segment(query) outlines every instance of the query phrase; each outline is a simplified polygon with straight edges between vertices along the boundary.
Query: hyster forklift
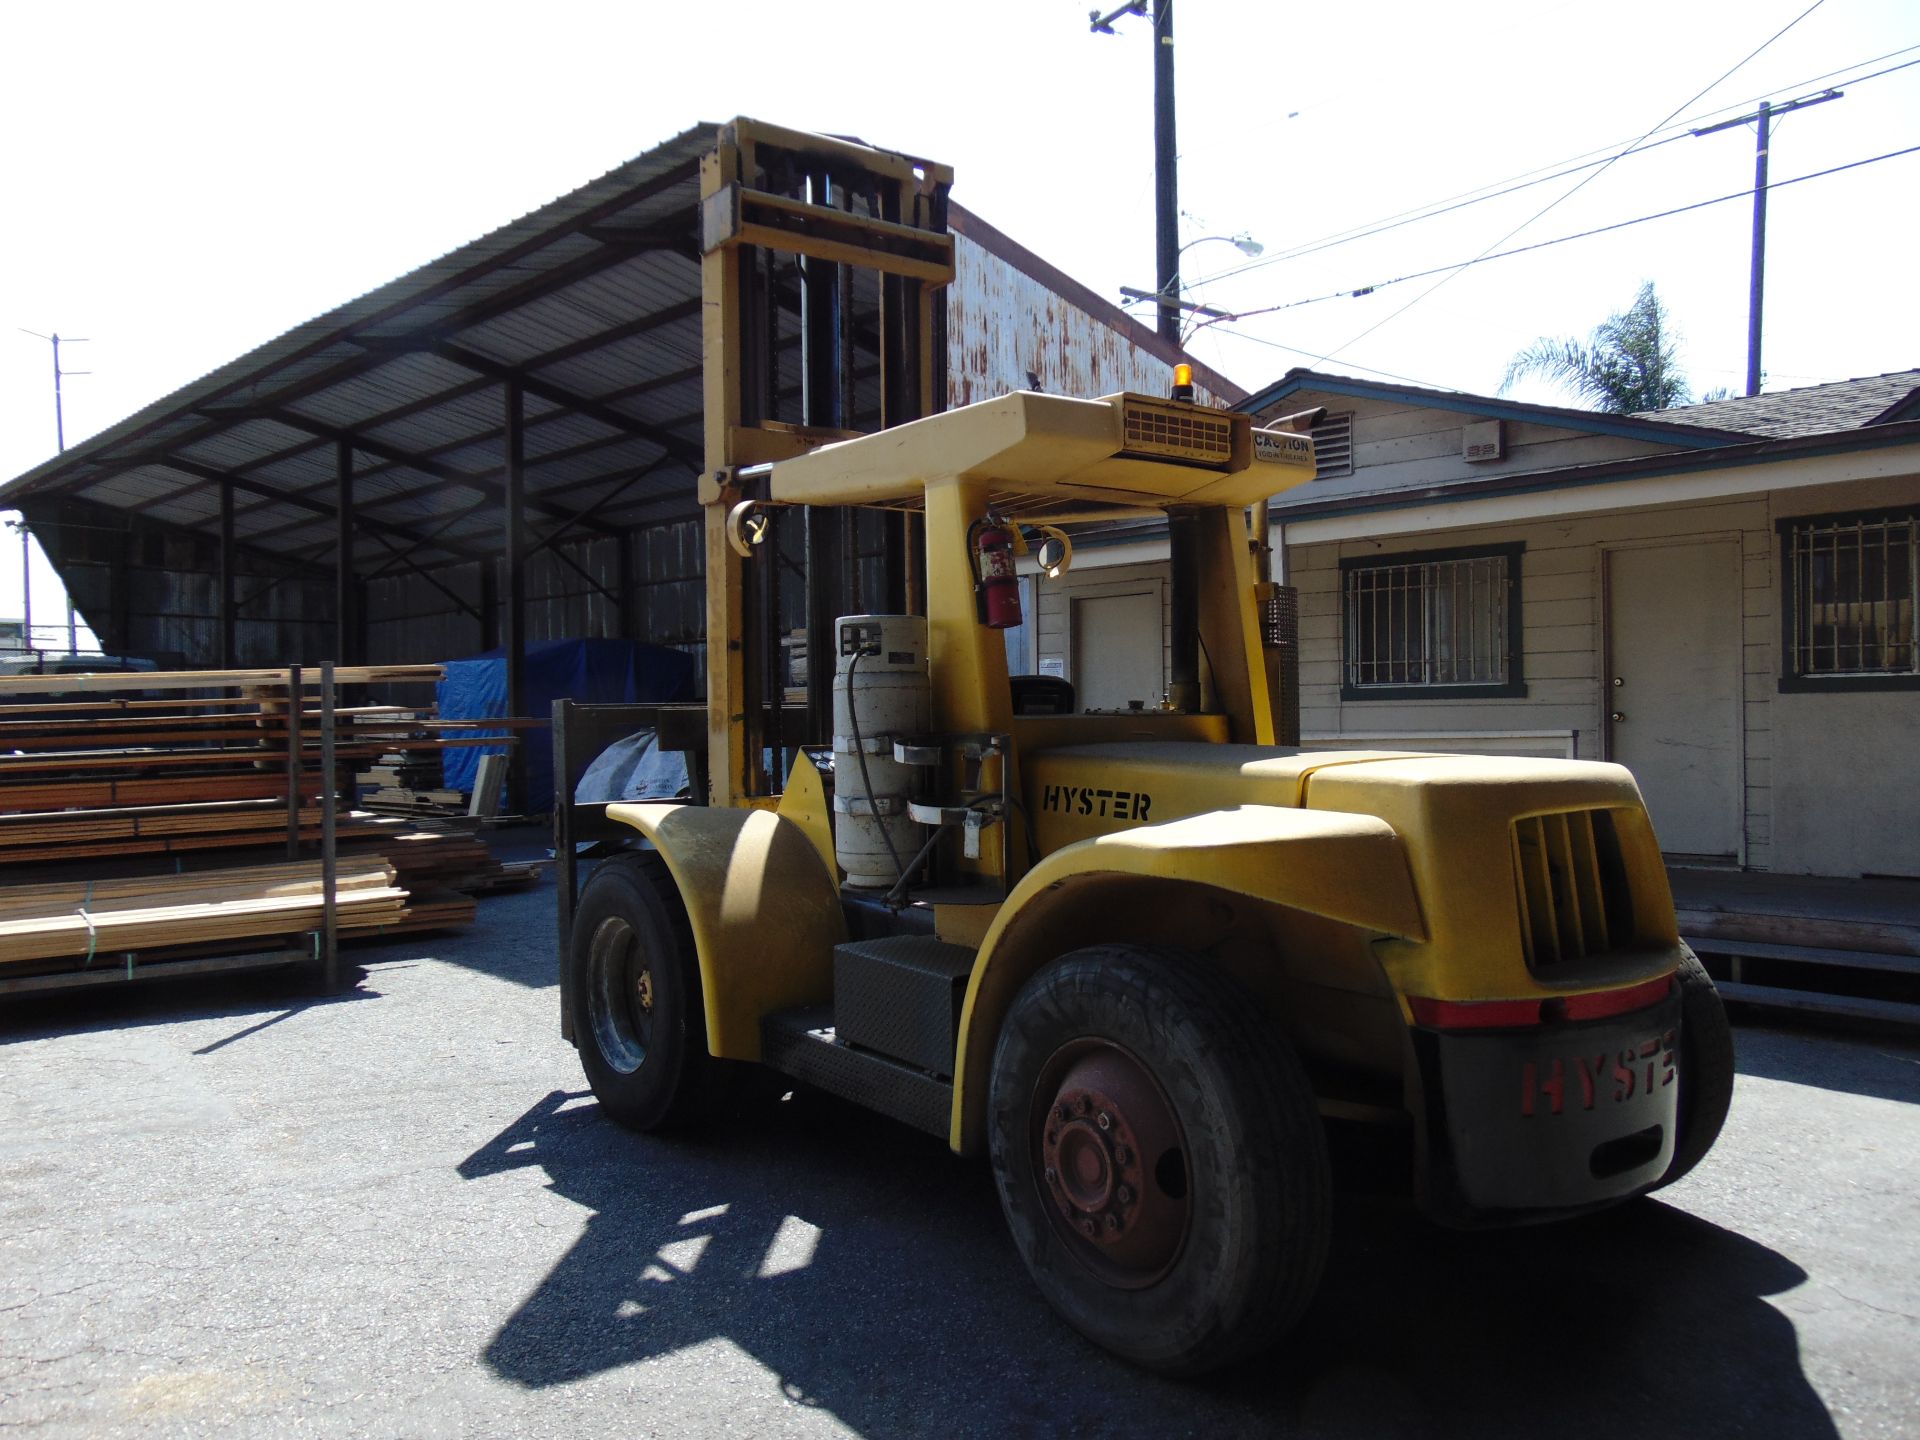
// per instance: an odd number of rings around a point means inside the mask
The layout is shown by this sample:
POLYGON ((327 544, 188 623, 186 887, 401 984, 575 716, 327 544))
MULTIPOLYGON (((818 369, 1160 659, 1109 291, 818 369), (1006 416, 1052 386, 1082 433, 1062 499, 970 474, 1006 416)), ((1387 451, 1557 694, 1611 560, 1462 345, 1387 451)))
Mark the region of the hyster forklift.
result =
POLYGON ((605 1114, 640 1131, 707 1124, 767 1077, 848 1098, 989 1160, 1016 1247, 1046 1299, 1096 1343, 1156 1371, 1191 1375, 1244 1357, 1287 1331, 1316 1292, 1330 1227, 1330 1133, 1359 1130, 1399 1155, 1414 1203, 1443 1224, 1481 1225, 1568 1217, 1667 1186, 1698 1163, 1719 1132, 1733 1087, 1731 1034, 1708 976, 1680 939, 1660 852, 1633 777, 1606 763, 1303 749, 1276 745, 1274 586, 1264 579, 1267 500, 1315 473, 1308 436, 1195 402, 1179 374, 1173 396, 1011 393, 946 412, 942 288, 954 275, 944 167, 744 120, 723 127, 701 173, 708 471, 704 475, 708 703, 703 707, 556 707, 557 778, 568 795, 583 756, 641 722, 688 761, 689 799, 560 805, 562 1022, 605 1114), (1116 711, 1078 709, 1069 676, 1009 675, 1007 640, 1028 571, 1044 597, 1086 527, 1144 518, 1164 524, 1171 546, 1165 695, 1116 711), (578 887, 575 852, 601 855, 578 887))

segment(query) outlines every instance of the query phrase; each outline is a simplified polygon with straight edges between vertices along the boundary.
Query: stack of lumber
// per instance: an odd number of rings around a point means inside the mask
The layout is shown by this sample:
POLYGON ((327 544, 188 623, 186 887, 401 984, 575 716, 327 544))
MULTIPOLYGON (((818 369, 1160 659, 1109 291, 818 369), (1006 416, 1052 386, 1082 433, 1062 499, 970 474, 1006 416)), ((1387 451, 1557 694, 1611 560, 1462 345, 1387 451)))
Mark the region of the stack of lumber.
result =
MULTIPOLYGON (((119 956, 207 943, 291 936, 312 930, 321 923, 323 902, 321 868, 317 861, 173 875, 17 886, 0 889, 0 967, 31 961, 119 956)), ((411 920, 408 891, 398 885, 395 869, 383 863, 359 860, 342 863, 336 877, 336 927, 341 931, 399 928, 411 920)))
POLYGON ((400 815, 449 815, 466 813, 468 798, 467 792, 443 787, 441 767, 436 757, 429 763, 398 754, 383 757, 384 763, 372 766, 356 775, 356 785, 362 793, 361 806, 376 813, 400 815))
MULTIPOLYGON (((289 704, 291 678, 286 671, 141 672, 129 675, 56 677, 61 692, 50 697, 46 676, 0 677, 0 863, 115 861, 148 854, 171 857, 319 840, 320 798, 353 767, 376 760, 409 779, 439 773, 439 752, 451 746, 512 744, 512 738, 458 733, 517 722, 443 721, 415 706, 361 705, 336 708, 334 755, 340 774, 321 774, 321 706, 311 690, 319 672, 306 669, 299 706, 289 704)), ((420 682, 439 678, 439 666, 341 667, 335 674, 340 684, 420 682)), ((400 813, 442 813, 450 792, 428 792, 429 806, 410 800, 400 813)))
POLYGON ((439 821, 354 814, 343 832, 343 852, 374 854, 395 868, 403 885, 418 891, 437 889, 469 895, 525 885, 540 877, 546 861, 501 862, 469 829, 439 821))
MULTIPOLYGON (((297 695, 288 671, 146 672, 113 676, 0 677, 0 871, 11 884, 0 886, 0 991, 102 979, 98 957, 143 973, 275 963, 317 954, 324 909, 320 860, 324 797, 335 794, 336 934, 343 940, 464 925, 475 919, 475 893, 534 879, 538 867, 501 865, 472 833, 407 815, 395 818, 352 808, 352 771, 375 761, 408 778, 439 774, 439 752, 449 746, 514 742, 458 732, 504 724, 438 720, 429 708, 371 704, 334 707, 333 771, 324 769, 317 669, 305 669, 297 695)), ((338 668, 337 684, 395 684, 437 680, 439 666, 338 668)))
POLYGON ((389 786, 378 789, 363 799, 364 808, 375 813, 406 816, 411 815, 446 816, 466 814, 468 798, 467 792, 442 788, 422 789, 389 786))

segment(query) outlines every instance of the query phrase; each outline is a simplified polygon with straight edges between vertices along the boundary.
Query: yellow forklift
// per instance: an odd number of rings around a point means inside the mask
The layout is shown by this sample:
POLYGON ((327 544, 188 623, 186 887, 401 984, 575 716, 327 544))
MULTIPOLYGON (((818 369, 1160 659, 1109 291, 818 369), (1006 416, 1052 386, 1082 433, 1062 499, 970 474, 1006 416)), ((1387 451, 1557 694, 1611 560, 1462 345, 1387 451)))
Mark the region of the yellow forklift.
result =
POLYGON ((643 723, 688 760, 691 800, 560 804, 562 1023, 604 1112, 638 1131, 711 1123, 741 1085, 768 1071, 873 1108, 991 1163, 1013 1240, 1045 1298, 1097 1344, 1165 1374, 1195 1374, 1242 1358, 1284 1334, 1315 1294, 1331 1221, 1330 1132, 1363 1132, 1401 1160, 1415 1203, 1444 1224, 1482 1225, 1567 1217, 1666 1186, 1699 1162, 1719 1132, 1733 1088, 1731 1033, 1709 979, 1679 937, 1661 856, 1632 776, 1610 764, 1279 747, 1262 518, 1269 498, 1315 473, 1310 439, 1193 401, 1181 375, 1171 397, 1011 394, 942 414, 948 170, 921 160, 742 120, 724 128, 702 171, 708 468, 698 494, 706 516, 708 703, 703 707, 556 707, 556 773, 563 791, 603 741, 643 723), (1004 632, 1020 615, 1018 569, 1057 579, 1079 527, 1147 516, 1165 522, 1171 550, 1167 694, 1156 707, 1084 711, 1064 678, 1009 674, 1004 632), (602 854, 580 885, 577 849, 602 854))

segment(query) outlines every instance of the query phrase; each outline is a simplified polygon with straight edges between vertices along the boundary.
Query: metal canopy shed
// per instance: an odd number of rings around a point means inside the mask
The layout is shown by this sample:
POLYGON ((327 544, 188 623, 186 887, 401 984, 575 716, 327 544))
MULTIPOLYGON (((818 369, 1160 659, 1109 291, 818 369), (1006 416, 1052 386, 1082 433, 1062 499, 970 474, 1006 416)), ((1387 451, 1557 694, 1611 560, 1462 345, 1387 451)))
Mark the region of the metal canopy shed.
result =
MULTIPOLYGON (((695 480, 702 462, 699 164, 718 128, 702 124, 497 231, 267 343, 0 488, 0 505, 20 507, 106 648, 202 665, 440 660, 496 644, 569 635, 622 635, 692 646, 703 638, 695 480)), ((952 207, 960 270, 949 298, 948 395, 958 402, 1030 386, 1068 393, 1163 388, 1178 351, 978 219, 952 207)), ((1202 392, 1232 402, 1241 391, 1198 366, 1202 392)))

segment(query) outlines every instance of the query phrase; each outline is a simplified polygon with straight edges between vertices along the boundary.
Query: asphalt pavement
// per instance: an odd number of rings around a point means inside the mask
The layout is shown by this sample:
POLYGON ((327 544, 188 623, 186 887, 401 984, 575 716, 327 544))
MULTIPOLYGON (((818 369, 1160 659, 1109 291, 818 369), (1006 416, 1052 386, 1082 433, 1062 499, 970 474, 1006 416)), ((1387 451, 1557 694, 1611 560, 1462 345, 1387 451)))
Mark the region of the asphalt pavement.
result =
POLYGON ((989 1173, 930 1138, 820 1096, 799 1095, 698 1141, 633 1137, 602 1120, 558 1028, 551 879, 528 891, 484 899, 473 930, 352 950, 365 976, 349 994, 322 999, 288 977, 229 978, 0 1005, 0 1433, 45 1436, 1282 1436, 1347 1437, 1902 1436, 1920 1432, 1920 1047, 1888 1038, 1742 1026, 1735 1110, 1715 1154, 1665 1195, 1569 1225, 1493 1233, 1445 1233, 1384 1201, 1344 1198, 1324 1291, 1291 1342, 1258 1362, 1200 1384, 1164 1382, 1106 1356, 1059 1323, 1029 1283, 1003 1230, 989 1173))

